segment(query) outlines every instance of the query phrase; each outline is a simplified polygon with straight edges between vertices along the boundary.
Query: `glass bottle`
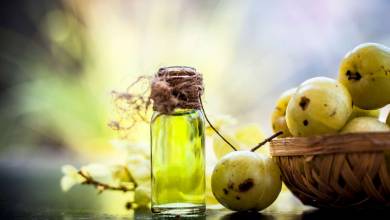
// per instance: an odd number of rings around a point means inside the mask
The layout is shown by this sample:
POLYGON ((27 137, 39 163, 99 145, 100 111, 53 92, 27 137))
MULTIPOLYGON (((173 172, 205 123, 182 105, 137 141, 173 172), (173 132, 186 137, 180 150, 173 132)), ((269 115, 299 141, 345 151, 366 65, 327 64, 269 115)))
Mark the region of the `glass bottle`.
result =
POLYGON ((195 214, 205 212, 205 152, 204 148, 205 144, 204 131, 205 126, 203 112, 198 109, 185 109, 177 108, 171 114, 166 114, 155 111, 152 117, 151 126, 151 165, 152 169, 151 173, 152 183, 152 212, 156 213, 177 214, 195 214))
POLYGON ((174 112, 168 115, 157 112, 155 112, 152 118, 151 128, 152 178, 152 211, 159 213, 200 213, 205 211, 205 167, 204 138, 204 120, 202 112, 196 109, 176 109, 174 112))

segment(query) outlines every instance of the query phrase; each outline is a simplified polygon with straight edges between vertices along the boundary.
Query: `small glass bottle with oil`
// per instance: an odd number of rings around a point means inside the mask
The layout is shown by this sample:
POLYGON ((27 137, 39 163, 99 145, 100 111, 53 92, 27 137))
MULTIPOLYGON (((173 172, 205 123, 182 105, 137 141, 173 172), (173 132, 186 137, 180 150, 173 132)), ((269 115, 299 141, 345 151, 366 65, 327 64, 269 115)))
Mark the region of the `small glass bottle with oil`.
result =
MULTIPOLYGON (((205 143, 204 132, 205 123, 203 114, 201 110, 196 108, 182 108, 191 106, 184 103, 167 114, 155 110, 151 123, 151 161, 152 169, 151 173, 152 183, 152 212, 166 214, 197 214, 205 212, 205 152, 204 147, 205 143)), ((186 67, 170 67, 163 70, 168 73, 168 77, 180 77, 194 71, 194 69, 186 67), (183 75, 183 68, 185 70, 183 75)), ((179 92, 173 92, 176 98, 179 92)), ((180 82, 171 81, 175 84, 180 82)))

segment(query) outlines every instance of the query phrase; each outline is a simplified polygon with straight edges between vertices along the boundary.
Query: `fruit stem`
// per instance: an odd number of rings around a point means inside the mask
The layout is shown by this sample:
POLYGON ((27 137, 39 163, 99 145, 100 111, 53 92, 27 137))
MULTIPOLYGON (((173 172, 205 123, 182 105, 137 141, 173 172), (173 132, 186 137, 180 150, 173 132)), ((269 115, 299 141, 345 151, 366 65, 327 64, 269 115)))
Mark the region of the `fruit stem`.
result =
POLYGON ((251 149, 252 153, 253 152, 255 151, 268 142, 269 142, 280 135, 284 134, 282 133, 284 132, 280 131, 267 138, 263 141, 258 144, 258 145, 251 149))
POLYGON ((209 120, 204 109, 203 104, 201 97, 201 95, 199 95, 200 105, 201 103, 201 108, 206 120, 210 126, 224 142, 228 144, 234 151, 237 151, 237 147, 236 149, 228 140, 223 137, 223 135, 219 133, 219 132, 212 124, 209 120))

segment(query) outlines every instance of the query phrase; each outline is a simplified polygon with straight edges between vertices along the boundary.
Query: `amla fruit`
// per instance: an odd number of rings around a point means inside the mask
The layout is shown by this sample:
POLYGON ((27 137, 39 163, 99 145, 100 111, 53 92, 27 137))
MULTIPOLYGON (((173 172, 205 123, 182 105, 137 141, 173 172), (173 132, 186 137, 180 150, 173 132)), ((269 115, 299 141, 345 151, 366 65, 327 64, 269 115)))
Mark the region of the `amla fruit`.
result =
POLYGON ((245 211, 250 210, 257 211, 262 210, 269 206, 277 197, 281 190, 281 184, 282 186, 280 171, 278 167, 271 158, 259 154, 251 151, 234 151, 225 155, 215 166, 211 179, 212 192, 217 200, 224 206, 229 209, 236 211, 245 211))
POLYGON ((353 106, 352 112, 348 120, 349 121, 355 118, 360 117, 368 117, 379 118, 380 112, 380 110, 379 109, 371 110, 365 110, 360 108, 356 106, 353 106))
POLYGON ((325 77, 315 77, 304 82, 299 86, 295 94, 291 98, 287 107, 286 114, 286 119, 289 130, 295 136, 308 136, 332 133, 336 133, 343 127, 350 116, 352 111, 352 99, 347 89, 339 82, 333 79, 325 77))
POLYGON ((370 110, 380 108, 390 103, 390 48, 380 44, 372 43, 365 43, 358 46, 348 53, 346 55, 341 62, 339 69, 339 81, 344 85, 345 85, 351 94, 354 104, 360 108, 370 110))
POLYGON ((288 128, 285 116, 286 116, 286 110, 289 102, 292 96, 296 91, 296 88, 294 88, 284 92, 279 98, 277 102, 271 117, 272 128, 274 132, 282 131, 284 133, 278 137, 287 137, 292 136, 288 128))
POLYGON ((390 131, 390 127, 386 124, 381 122, 377 119, 372 117, 358 117, 353 119, 345 125, 345 126, 341 131, 340 133, 349 133, 368 132, 383 132, 390 131))

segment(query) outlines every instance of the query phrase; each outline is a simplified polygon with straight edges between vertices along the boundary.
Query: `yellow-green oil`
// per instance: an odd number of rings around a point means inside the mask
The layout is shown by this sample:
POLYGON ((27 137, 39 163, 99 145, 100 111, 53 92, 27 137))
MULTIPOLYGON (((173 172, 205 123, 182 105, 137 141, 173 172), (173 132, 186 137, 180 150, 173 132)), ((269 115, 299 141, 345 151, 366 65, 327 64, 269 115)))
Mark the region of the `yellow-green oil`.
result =
POLYGON ((152 212, 193 213, 204 212, 205 206, 205 171, 204 130, 204 121, 202 112, 199 110, 185 110, 179 109, 168 115, 155 112, 152 118, 151 127, 152 179, 152 212))

